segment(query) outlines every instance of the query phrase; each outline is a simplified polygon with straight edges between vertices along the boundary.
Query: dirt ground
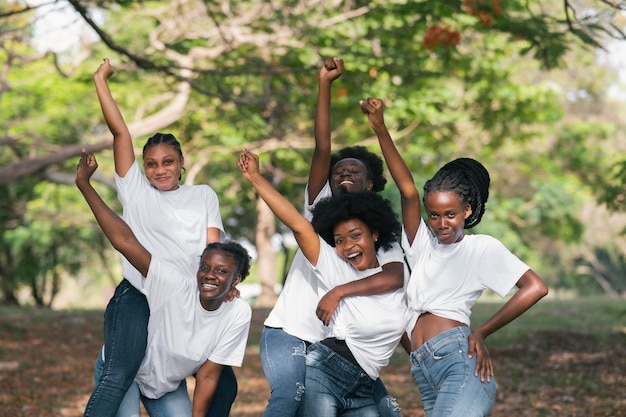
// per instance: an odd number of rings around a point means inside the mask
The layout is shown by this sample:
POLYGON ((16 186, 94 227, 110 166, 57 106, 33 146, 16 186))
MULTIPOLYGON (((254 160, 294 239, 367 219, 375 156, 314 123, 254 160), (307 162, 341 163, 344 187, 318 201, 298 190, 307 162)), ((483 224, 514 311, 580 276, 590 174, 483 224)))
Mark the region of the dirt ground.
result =
MULTIPOLYGON (((507 347, 490 349, 496 370, 498 394, 491 416, 609 417, 626 416, 626 334, 615 334, 601 342, 583 334, 560 332, 530 334, 507 347)), ((43 310, 0 310, 0 417, 38 417, 43 416, 80 417, 93 387, 92 373, 93 364, 102 342, 102 311, 59 312, 43 310)), ((254 310, 253 322, 247 354, 242 369, 236 369, 240 392, 231 412, 232 417, 256 417, 262 414, 268 394, 268 387, 261 368, 258 352, 258 338, 267 310, 254 310)), ((398 351, 381 375, 389 391, 398 399, 405 417, 424 417, 418 391, 411 377, 406 354, 398 351)))

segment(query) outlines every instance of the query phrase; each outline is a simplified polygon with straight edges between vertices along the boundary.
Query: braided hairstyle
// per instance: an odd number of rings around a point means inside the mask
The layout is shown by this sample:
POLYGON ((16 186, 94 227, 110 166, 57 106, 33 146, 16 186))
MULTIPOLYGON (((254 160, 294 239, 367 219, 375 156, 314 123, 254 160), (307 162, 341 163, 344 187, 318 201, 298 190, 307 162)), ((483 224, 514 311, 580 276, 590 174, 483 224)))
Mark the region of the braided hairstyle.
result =
POLYGON ((353 219, 357 219, 365 223, 371 232, 378 232, 379 236, 375 244, 376 251, 381 247, 385 250, 390 249, 400 234, 401 226, 397 215, 393 210, 389 201, 374 191, 360 191, 326 198, 317 203, 312 210, 312 218, 311 222, 316 232, 330 245, 334 247, 334 229, 338 223, 353 219))
POLYGON ((471 213, 465 221, 464 229, 469 229, 475 226, 480 222, 485 211, 485 206, 489 196, 490 175, 484 166, 479 162, 470 158, 459 158, 445 164, 433 177, 425 183, 423 201, 425 201, 427 196, 432 192, 445 191, 450 191, 456 193, 459 197, 463 206, 469 205, 471 208, 471 213))
POLYGON ((352 146, 350 147, 346 147, 331 155, 330 168, 328 177, 329 181, 331 180, 334 168, 339 161, 347 158, 351 158, 359 160, 364 164, 368 171, 369 180, 371 180, 373 184, 372 191, 381 192, 385 187, 387 180, 384 176, 384 168, 382 159, 377 155, 369 151, 364 146, 352 146))
POLYGON ((228 256, 233 258, 236 266, 235 275, 240 275, 241 277, 240 282, 244 280, 249 274, 250 268, 250 257, 246 249, 240 244, 234 241, 226 241, 224 242, 213 242, 207 245, 203 252, 201 257, 204 257, 209 251, 213 250, 222 252, 228 256))
MULTIPOLYGON (((147 150, 153 146, 163 144, 171 146, 178 154, 182 161, 183 155, 180 143, 175 137, 175 136, 169 133, 163 133, 157 132, 152 136, 148 139, 143 148, 142 154, 144 158, 147 150)), ((182 177, 182 173, 179 177, 180 181, 182 177)), ((185 169, 183 166, 182 168, 183 172, 185 169)))

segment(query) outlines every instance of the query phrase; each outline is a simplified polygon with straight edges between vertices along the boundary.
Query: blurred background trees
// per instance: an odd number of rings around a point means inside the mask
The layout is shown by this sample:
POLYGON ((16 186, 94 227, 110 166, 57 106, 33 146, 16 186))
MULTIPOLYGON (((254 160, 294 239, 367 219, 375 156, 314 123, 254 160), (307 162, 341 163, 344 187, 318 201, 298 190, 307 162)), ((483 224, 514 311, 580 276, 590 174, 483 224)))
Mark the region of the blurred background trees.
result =
MULTIPOLYGON (((258 304, 270 305, 293 250, 280 238, 286 233, 242 179, 235 162, 243 145, 260 154, 267 179, 300 208, 310 162, 318 70, 326 57, 338 56, 346 62, 345 74, 332 86, 333 147, 361 144, 378 153, 376 141, 357 102, 371 95, 385 100, 387 124, 420 186, 446 161, 463 155, 483 160, 493 178, 487 216, 475 232, 496 235, 544 277, 552 287, 578 293, 605 293, 618 298, 626 295, 624 174, 626 167, 624 131, 625 85, 616 60, 624 56, 624 1, 585 0, 577 2, 475 0, 409 1, 270 0, 266 1, 28 1, 6 0, 0 7, 0 257, 0 296, 3 302, 51 306, 62 288, 78 284, 84 295, 96 292, 96 281, 118 282, 117 256, 106 242, 73 184, 74 168, 82 147, 98 154, 98 188, 115 208, 119 208, 114 189, 111 138, 102 118, 91 77, 104 56, 118 69, 109 84, 134 136, 138 156, 147 136, 157 131, 170 131, 182 142, 187 171, 184 182, 209 184, 220 196, 222 216, 229 236, 252 244, 258 254, 254 278, 263 285, 258 304)), ((384 194, 397 204, 397 193, 390 179, 384 194)))

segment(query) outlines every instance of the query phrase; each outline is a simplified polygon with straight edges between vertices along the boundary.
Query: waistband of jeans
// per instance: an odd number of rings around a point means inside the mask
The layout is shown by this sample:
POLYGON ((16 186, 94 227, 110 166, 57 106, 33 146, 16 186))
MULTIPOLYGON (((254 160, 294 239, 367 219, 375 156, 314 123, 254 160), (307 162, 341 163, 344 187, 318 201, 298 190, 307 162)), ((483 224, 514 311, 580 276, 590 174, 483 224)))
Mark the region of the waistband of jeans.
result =
POLYGON ((345 340, 340 339, 334 338, 327 338, 320 341, 320 343, 324 345, 356 366, 360 368, 360 366, 353 355, 348 346, 345 340))

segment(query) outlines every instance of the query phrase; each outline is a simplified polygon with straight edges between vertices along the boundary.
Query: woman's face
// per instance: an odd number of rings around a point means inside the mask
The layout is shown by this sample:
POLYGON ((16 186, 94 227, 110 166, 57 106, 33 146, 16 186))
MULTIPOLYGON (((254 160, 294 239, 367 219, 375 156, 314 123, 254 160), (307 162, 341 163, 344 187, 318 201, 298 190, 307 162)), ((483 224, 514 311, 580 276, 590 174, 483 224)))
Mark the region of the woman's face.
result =
POLYGON ((229 254, 217 249, 207 251, 201 259, 197 274, 197 283, 200 295, 200 301, 204 308, 208 310, 215 310, 221 304, 232 287, 239 283, 240 279, 240 275, 235 275, 237 268, 234 258, 229 254))
POLYGON ((363 162, 354 158, 344 158, 336 163, 333 169, 330 184, 333 195, 337 195, 348 192, 358 192, 372 189, 372 181, 368 177, 368 172, 367 168, 363 162))
POLYGON ((338 255, 348 262, 356 269, 360 271, 377 267, 379 266, 376 256, 376 252, 375 243, 378 238, 378 232, 371 232, 367 225, 360 220, 356 219, 351 219, 337 224, 334 229, 334 237, 335 247, 338 255))
POLYGON ((179 156, 178 152, 173 146, 166 144, 159 144, 148 147, 145 152, 143 160, 144 170, 147 179, 153 186, 162 191, 176 190, 179 186, 178 182, 181 174, 183 159, 179 156))
POLYGON ((471 209, 469 205, 464 206, 457 194, 451 191, 435 191, 426 196, 424 203, 429 225, 431 229, 441 244, 450 244, 455 243, 463 239, 465 220, 471 213, 471 209))

